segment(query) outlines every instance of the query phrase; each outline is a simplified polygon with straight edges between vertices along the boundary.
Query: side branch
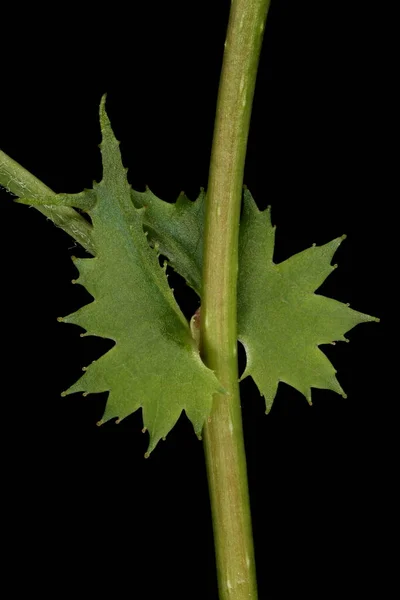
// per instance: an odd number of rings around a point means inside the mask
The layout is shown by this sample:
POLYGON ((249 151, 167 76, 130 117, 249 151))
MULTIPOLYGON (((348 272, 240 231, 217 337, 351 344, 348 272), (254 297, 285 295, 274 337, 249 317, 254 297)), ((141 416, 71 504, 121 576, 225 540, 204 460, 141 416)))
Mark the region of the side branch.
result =
MULTIPOLYGON (((54 192, 15 161, 2 151, 0 149, 0 185, 19 197, 28 197, 39 201, 44 197, 54 196, 54 192)), ((76 211, 72 208, 63 206, 59 206, 41 205, 39 204, 34 207, 47 217, 52 220, 54 224, 62 229, 72 237, 90 253, 95 256, 95 249, 92 241, 91 230, 91 225, 76 211)))

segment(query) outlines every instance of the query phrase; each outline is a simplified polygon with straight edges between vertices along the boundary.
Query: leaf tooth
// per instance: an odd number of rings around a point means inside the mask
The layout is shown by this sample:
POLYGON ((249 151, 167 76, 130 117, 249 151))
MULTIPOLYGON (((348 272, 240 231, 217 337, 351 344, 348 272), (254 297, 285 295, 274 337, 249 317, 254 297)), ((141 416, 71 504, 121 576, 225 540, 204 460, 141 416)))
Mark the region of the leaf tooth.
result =
POLYGON ((183 211, 189 206, 193 204, 193 202, 187 197, 186 193, 182 190, 179 195, 175 203, 175 204, 170 205, 172 206, 174 211, 177 212, 183 211))
POLYGON ((85 333, 80 337, 84 337, 92 335, 110 339, 116 341, 112 334, 112 322, 107 321, 107 314, 104 310, 104 303, 96 299, 85 305, 76 311, 66 316, 61 318, 62 322, 75 325, 85 330, 85 333), (99 314, 103 317, 101 325, 99 322, 99 314))
POLYGON ((309 405, 312 405, 312 398, 311 391, 311 387, 308 387, 305 392, 304 395, 305 396, 307 401, 309 405))
POLYGON ((58 320, 62 322, 79 326, 86 330, 86 328, 82 323, 81 318, 82 318, 80 313, 82 309, 79 309, 79 310, 64 317, 60 317, 58 320))
POLYGON ((265 404, 266 405, 265 414, 269 414, 271 410, 274 400, 274 398, 264 396, 265 404))
MULTIPOLYGON (((327 383, 326 388, 337 393, 343 397, 343 398, 347 398, 347 396, 340 384, 335 374, 329 379, 327 383)), ((334 373, 336 373, 336 370, 334 370, 334 373)))
POLYGON ((146 422, 149 420, 153 421, 151 426, 149 422, 146 426, 150 436, 147 452, 149 455, 154 450, 160 440, 162 440, 175 425, 179 418, 182 412, 182 409, 178 407, 171 411, 167 420, 164 415, 164 421, 160 423, 158 410, 156 408, 155 414, 148 414, 150 407, 154 412, 154 407, 144 405, 143 408, 143 421, 146 422))
POLYGON ((78 281, 86 280, 88 276, 93 277, 98 267, 98 258, 75 258, 73 261, 76 268, 78 269, 79 275, 78 281))
MULTIPOLYGON (((279 379, 275 376, 271 376, 270 380, 268 382, 267 387, 262 387, 261 383, 255 375, 255 374, 251 373, 252 376, 261 394, 264 398, 265 402, 265 414, 269 413, 272 407, 274 400, 276 396, 279 383, 279 379)), ((266 382, 262 382, 265 384, 266 382)))
POLYGON ((338 265, 331 265, 330 263, 334 254, 341 243, 344 236, 335 239, 321 246, 313 245, 307 249, 296 254, 283 262, 279 263, 278 268, 281 274, 285 276, 288 280, 308 291, 313 292, 319 288, 323 282, 338 265))

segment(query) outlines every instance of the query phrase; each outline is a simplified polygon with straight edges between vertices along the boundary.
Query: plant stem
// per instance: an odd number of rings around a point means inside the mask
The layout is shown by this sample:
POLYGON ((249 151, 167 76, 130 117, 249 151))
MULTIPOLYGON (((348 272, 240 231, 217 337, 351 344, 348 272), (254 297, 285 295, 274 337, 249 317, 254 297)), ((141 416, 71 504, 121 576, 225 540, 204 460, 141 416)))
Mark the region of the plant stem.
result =
MULTIPOLYGON (((4 187, 17 196, 22 197, 35 199, 54 195, 54 192, 15 161, 2 151, 0 149, 0 186, 4 187)), ((91 225, 76 211, 72 208, 63 206, 37 205, 34 207, 54 222, 54 224, 64 230, 85 248, 91 254, 95 255, 95 251, 92 240, 91 233, 91 225)))
POLYGON ((216 554, 218 582, 220 600, 257 600, 257 590, 254 553, 238 380, 237 345, 237 291, 239 222, 245 158, 253 97, 264 28, 270 0, 232 0, 219 90, 207 195, 205 228, 201 328, 201 351, 206 364, 214 370, 228 394, 215 396, 211 415, 205 425, 203 435, 210 493, 216 554))

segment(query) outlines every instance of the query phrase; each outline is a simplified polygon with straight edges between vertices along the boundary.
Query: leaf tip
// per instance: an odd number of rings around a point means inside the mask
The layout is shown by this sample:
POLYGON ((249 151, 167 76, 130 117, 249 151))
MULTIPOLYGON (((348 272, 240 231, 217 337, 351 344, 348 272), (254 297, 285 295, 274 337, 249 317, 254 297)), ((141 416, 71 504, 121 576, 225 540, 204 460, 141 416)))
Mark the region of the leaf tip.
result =
MULTIPOLYGON (((267 416, 270 412, 272 407, 273 401, 273 399, 269 398, 267 399, 264 395, 265 401, 265 407, 266 405, 265 413, 267 416)), ((264 396, 263 395, 260 391, 260 396, 264 396)))
MULTIPOLYGON (((101 99, 99 112, 100 122, 100 127, 104 143, 104 137, 107 136, 113 135, 112 133, 111 124, 107 114, 106 108, 106 104, 107 94, 104 94, 101 99)), ((100 144, 100 149, 102 148, 102 144, 100 144)))
POLYGON ((101 98, 100 105, 100 114, 101 116, 104 112, 105 114, 105 108, 107 97, 107 93, 104 93, 101 98))

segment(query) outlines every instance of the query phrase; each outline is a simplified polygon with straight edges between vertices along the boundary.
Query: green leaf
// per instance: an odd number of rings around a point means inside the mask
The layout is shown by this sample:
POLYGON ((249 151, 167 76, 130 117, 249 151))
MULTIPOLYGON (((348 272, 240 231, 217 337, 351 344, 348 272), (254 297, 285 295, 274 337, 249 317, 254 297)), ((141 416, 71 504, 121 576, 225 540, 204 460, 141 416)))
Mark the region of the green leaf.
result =
POLYGON ((100 109, 102 137, 101 149, 103 164, 103 180, 91 190, 79 194, 45 197, 48 203, 85 207, 93 223, 92 237, 96 252, 95 258, 74 260, 80 274, 77 283, 84 285, 95 300, 76 312, 59 320, 78 325, 86 331, 85 335, 95 335, 115 340, 115 346, 87 368, 83 376, 62 395, 82 391, 86 394, 110 391, 103 420, 115 417, 122 419, 142 406, 144 425, 150 432, 149 454, 160 439, 166 436, 184 409, 199 437, 205 420, 211 409, 213 393, 222 391, 214 373, 203 364, 188 324, 177 304, 167 281, 165 270, 160 267, 156 251, 150 248, 143 230, 143 210, 133 207, 130 189, 122 163, 118 146, 105 111, 104 97, 100 109))
POLYGON ((273 264, 274 239, 275 229, 272 225, 269 210, 259 211, 250 193, 245 189, 243 212, 240 231, 238 305, 238 336, 245 348, 247 357, 247 366, 241 379, 251 375, 265 399, 268 413, 276 394, 279 381, 285 382, 300 391, 311 404, 311 388, 325 388, 346 396, 335 376, 336 370, 317 346, 345 339, 343 334, 359 323, 380 320, 350 309, 348 305, 314 293, 335 267, 330 264, 333 255, 345 236, 336 239, 320 247, 313 246, 279 264, 273 264))
POLYGON ((150 244, 157 247, 161 253, 167 257, 171 265, 186 281, 196 292, 200 297, 202 270, 203 238, 203 229, 205 205, 205 193, 203 188, 195 202, 190 201, 182 191, 175 203, 167 203, 156 196, 147 188, 145 192, 139 192, 132 190, 132 199, 135 207, 145 207, 144 218, 144 225, 150 244))
MULTIPOLYGON (((303 393, 311 403, 311 387, 330 389, 345 395, 335 376, 336 370, 317 346, 345 339, 344 333, 359 323, 380 320, 350 309, 347 305, 314 293, 334 268, 329 262, 344 236, 320 247, 312 247, 277 265, 273 263, 274 239, 275 228, 271 226, 270 211, 258 211, 250 193, 245 189, 243 214, 240 229, 240 262, 238 286, 238 335, 247 353, 247 366, 241 380, 251 374, 264 398, 269 412, 280 381, 288 383, 303 393)), ((137 327, 137 337, 129 337, 133 344, 147 338, 158 352, 163 344, 153 334, 156 329, 164 342, 166 338, 181 347, 180 335, 188 337, 187 325, 158 266, 154 251, 150 250, 142 232, 144 226, 149 244, 167 257, 171 265, 200 296, 205 202, 204 189, 193 203, 182 193, 174 205, 163 201, 148 190, 140 192, 129 189, 117 145, 102 107, 104 177, 102 183, 80 194, 36 196, 20 202, 60 207, 74 206, 87 211, 97 225, 91 237, 97 252, 98 243, 104 251, 97 270, 95 259, 76 261, 82 275, 78 281, 84 284, 96 299, 97 290, 111 296, 110 282, 99 273, 111 272, 123 300, 121 306, 126 306, 131 296, 125 292, 134 281, 142 281, 134 293, 154 317, 154 327, 142 322, 137 327), (133 281, 128 283, 128 274, 114 267, 127 263, 126 248, 122 232, 130 239, 132 257, 136 256, 136 270, 129 269, 133 281), (175 316, 166 328, 163 324, 164 314, 156 300, 160 296, 175 316), (148 272, 153 272, 150 280, 160 288, 156 295, 141 279, 149 283, 148 272), (118 198, 118 204, 111 203, 109 197, 118 198), (98 277, 103 286, 93 286, 98 277), (110 236, 112 230, 119 235, 110 236)), ((86 372, 85 376, 68 391, 100 391, 107 388, 111 391, 105 418, 115 415, 122 417, 143 405, 146 426, 153 431, 170 429, 183 407, 199 432, 211 401, 210 397, 217 384, 201 362, 201 375, 207 379, 207 401, 200 402, 200 412, 195 414, 192 403, 184 403, 176 396, 174 417, 165 428, 163 417, 168 402, 157 405, 157 385, 148 396, 140 391, 152 386, 142 384, 147 379, 164 381, 164 372, 144 354, 143 365, 137 360, 138 372, 148 374, 141 377, 136 398, 149 397, 149 406, 144 400, 122 401, 123 394, 114 392, 111 388, 109 372, 121 373, 122 367, 107 363, 114 357, 113 349, 86 372), (107 377, 102 384, 102 366, 106 366, 107 377), (153 416, 156 424, 150 425, 153 416)), ((118 341, 116 361, 123 356, 129 361, 130 351, 125 339, 123 321, 141 312, 139 306, 131 316, 126 308, 121 313, 121 322, 107 314, 111 304, 97 301, 66 319, 81 325, 89 331, 118 341), (100 318, 100 308, 105 314, 100 318)), ((165 371, 170 373, 187 363, 174 359, 172 352, 171 367, 164 358, 165 371)), ((163 434, 154 433, 155 442, 150 444, 151 450, 163 434)), ((115 390, 123 389, 119 382, 115 390)), ((133 395, 126 392, 126 399, 133 395)))
MULTIPOLYGON (((238 335, 246 350, 247 366, 241 380, 251 374, 264 398, 269 412, 280 380, 300 390, 311 403, 311 387, 329 389, 345 395, 335 376, 336 370, 317 346, 341 340, 346 341, 344 334, 359 323, 380 320, 350 309, 347 305, 314 293, 335 267, 330 264, 334 253, 345 236, 319 247, 314 246, 277 265, 273 261, 275 227, 271 225, 270 210, 259 212, 249 191, 245 188, 243 214, 240 226, 240 260, 238 286, 238 335)), ((148 191, 140 195, 133 191, 133 200, 136 206, 146 206, 144 221, 149 234, 150 244, 160 247, 174 269, 183 276, 199 295, 201 287, 201 245, 196 243, 203 238, 205 196, 203 192, 195 204, 185 198, 183 202, 184 209, 181 213, 185 218, 173 218, 180 213, 176 205, 163 202, 148 191), (196 203, 200 204, 201 210, 195 210, 196 203), (194 257, 195 267, 189 262, 194 257)))

